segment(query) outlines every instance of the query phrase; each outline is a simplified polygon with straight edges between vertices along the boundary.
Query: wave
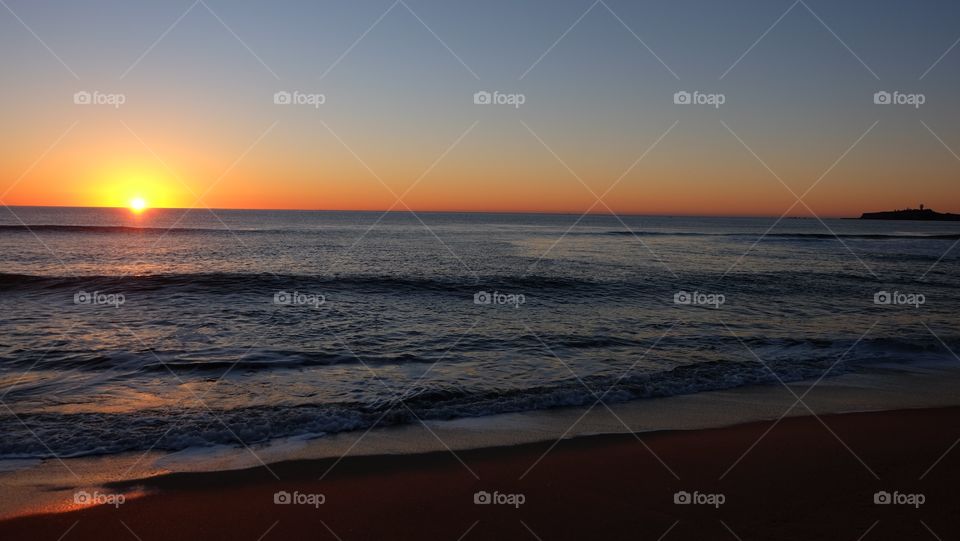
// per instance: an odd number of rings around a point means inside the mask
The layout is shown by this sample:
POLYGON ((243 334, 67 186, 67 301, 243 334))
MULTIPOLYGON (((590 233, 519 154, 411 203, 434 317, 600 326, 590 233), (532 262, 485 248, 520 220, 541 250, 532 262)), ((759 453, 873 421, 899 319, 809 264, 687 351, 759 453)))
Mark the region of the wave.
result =
POLYGON ((254 231, 259 232, 269 232, 269 230, 250 229, 240 228, 236 229, 224 227, 219 228, 171 227, 156 227, 91 225, 69 225, 47 224, 32 225, 22 224, 0 225, 0 232, 65 233, 147 233, 156 234, 179 233, 224 233, 254 231))
MULTIPOLYGON (((112 225, 6 224, 0 226, 0 232, 67 233, 165 234, 204 233, 236 234, 247 233, 287 233, 306 232, 296 229, 261 229, 222 227, 218 228, 188 227, 163 227, 112 225)), ((815 240, 840 238, 847 239, 876 240, 960 240, 960 233, 944 234, 921 234, 909 233, 899 234, 843 233, 838 234, 826 233, 767 233, 764 238, 803 239, 815 240)), ((612 230, 599 232, 572 232, 571 235, 665 237, 738 237, 755 238, 762 235, 758 233, 725 232, 721 233, 677 231, 612 230)))
POLYGON ((644 372, 638 369, 627 376, 603 375, 563 379, 524 389, 465 388, 455 384, 414 387, 401 395, 381 394, 379 398, 366 401, 292 405, 262 405, 216 410, 200 407, 140 410, 134 413, 21 413, 17 416, 0 414, 0 429, 6 436, 0 443, 0 458, 29 458, 70 457, 138 451, 150 448, 172 452, 187 448, 237 444, 237 437, 248 445, 307 434, 324 435, 379 426, 410 424, 426 420, 441 420, 566 407, 580 407, 593 404, 599 397, 608 403, 734 388, 749 385, 797 381, 819 377, 827 370, 830 376, 856 370, 868 363, 889 362, 930 348, 909 342, 879 340, 859 348, 860 354, 837 363, 837 350, 847 343, 804 344, 804 359, 789 355, 760 362, 743 355, 725 359, 683 364, 669 369, 644 372))
MULTIPOLYGON (((452 353, 447 342, 427 343, 419 342, 415 352, 395 354, 379 350, 361 351, 344 348, 335 341, 317 343, 317 350, 307 351, 268 347, 215 346, 170 348, 106 349, 51 348, 42 350, 20 349, 0 356, 0 366, 15 373, 25 368, 72 374, 114 372, 123 374, 124 379, 155 378, 157 373, 191 374, 206 377, 232 371, 249 373, 312 369, 343 365, 362 365, 366 367, 401 367, 415 364, 474 365, 477 361, 507 353, 535 358, 545 354, 542 344, 547 343, 561 356, 602 354, 616 367, 615 359, 623 359, 647 350, 654 344, 653 340, 609 335, 561 335, 542 333, 538 335, 527 334, 491 341, 485 336, 459 338, 457 353, 452 353)), ((852 347, 856 347, 854 358, 861 360, 896 360, 918 356, 935 357, 947 354, 942 344, 932 336, 865 338, 859 341, 781 337, 773 338, 755 336, 737 337, 722 334, 703 336, 693 343, 688 336, 663 337, 656 340, 660 362, 680 365, 689 362, 708 363, 718 355, 736 356, 744 344, 761 358, 803 366, 809 359, 836 358, 852 347)), ((19 381, 6 391, 12 396, 27 398, 36 396, 58 380, 54 379, 38 381, 39 388, 19 381)), ((959 337, 943 336, 944 343, 954 350, 960 349, 959 337)), ((667 331, 672 325, 664 323, 661 330, 667 331)))
MULTIPOLYGON (((232 234, 254 233, 261 234, 296 233, 310 233, 299 229, 266 229, 224 226, 219 228, 203 227, 164 227, 113 225, 5 224, 0 226, 0 232, 53 233, 126 234, 232 234)), ((807 240, 851 239, 870 240, 960 240, 960 233, 940 234, 918 234, 914 233, 894 234, 852 233, 769 233, 761 236, 765 238, 807 240)), ((733 232, 713 233, 708 232, 676 231, 612 230, 599 232, 571 232, 570 235, 607 236, 672 237, 713 237, 754 238, 761 237, 760 233, 733 232)))
POLYGON ((536 275, 524 276, 499 276, 481 277, 477 280, 436 277, 405 277, 386 275, 307 275, 293 274, 212 272, 208 273, 194 273, 115 276, 110 275, 70 276, 55 276, 0 273, 0 290, 100 289, 126 292, 155 290, 165 288, 195 289, 210 293, 257 290, 262 291, 312 287, 320 289, 360 289, 384 292, 439 291, 444 292, 475 293, 481 290, 523 291, 565 290, 616 286, 637 287, 629 284, 565 277, 553 277, 536 275))
POLYGON ((351 352, 336 353, 292 351, 275 351, 255 353, 248 352, 240 352, 239 359, 205 359, 195 354, 187 355, 179 355, 174 353, 154 352, 153 362, 147 364, 142 368, 147 371, 161 371, 184 372, 207 371, 222 373, 226 370, 247 371, 308 368, 318 366, 328 366, 344 364, 360 364, 369 366, 390 365, 402 365, 420 363, 435 363, 438 359, 418 356, 413 354, 383 355, 355 354, 351 352))
POLYGON ((761 236, 765 238, 800 239, 818 240, 839 238, 844 239, 879 240, 960 240, 960 233, 954 234, 859 234, 806 233, 770 233, 765 235, 749 233, 719 233, 685 232, 645 231, 632 231, 616 230, 613 231, 580 233, 587 235, 614 236, 669 236, 692 237, 731 237, 756 238, 761 236))
MULTIPOLYGON (((152 305, 160 315, 183 309, 182 303, 190 301, 214 305, 225 302, 258 312, 280 292, 324 295, 330 309, 347 308, 340 301, 359 295, 385 302, 437 302, 458 301, 458 309, 480 292, 524 295, 527 305, 571 306, 587 302, 604 303, 608 306, 630 306, 642 310, 673 307, 673 296, 678 290, 722 292, 729 300, 736 299, 745 308, 763 308, 774 298, 791 298, 801 305, 807 305, 813 297, 831 297, 856 303, 872 297, 886 283, 846 270, 838 269, 825 272, 802 271, 784 272, 736 272, 725 278, 717 272, 690 273, 674 280, 641 275, 601 279, 569 276, 537 275, 499 275, 471 277, 424 277, 377 275, 324 275, 220 272, 118 276, 105 275, 75 276, 0 273, 0 299, 15 297, 63 306, 72 304, 77 293, 122 294, 129 307, 152 305)), ((931 277, 922 284, 929 291, 937 287, 956 291, 958 284, 931 277)), ((896 261, 930 259, 903 256, 896 261)), ((916 276, 904 276, 903 281, 913 283, 916 276)), ((890 285, 899 283, 891 277, 890 285)))
MULTIPOLYGON (((301 405, 292 407, 265 406, 216 411, 194 410, 148 410, 130 414, 88 413, 64 414, 40 413, 0 416, 0 428, 6 436, 0 446, 0 458, 26 458, 71 457, 137 451, 149 448, 171 452, 198 446, 235 445, 238 437, 247 445, 308 433, 327 434, 368 428, 375 423, 384 426, 413 423, 419 419, 438 420, 563 407, 589 405, 616 380, 592 378, 584 381, 590 390, 574 379, 530 389, 470 392, 458 388, 414 389, 402 397, 385 397, 378 402, 301 405), (35 430, 45 442, 43 446, 25 430, 24 423, 35 430)), ((776 379, 759 364, 714 362, 682 367, 670 371, 624 379, 603 399, 608 402, 727 388, 753 383, 772 383, 776 379)), ((786 380, 814 376, 813 372, 794 369, 781 377, 786 380)))

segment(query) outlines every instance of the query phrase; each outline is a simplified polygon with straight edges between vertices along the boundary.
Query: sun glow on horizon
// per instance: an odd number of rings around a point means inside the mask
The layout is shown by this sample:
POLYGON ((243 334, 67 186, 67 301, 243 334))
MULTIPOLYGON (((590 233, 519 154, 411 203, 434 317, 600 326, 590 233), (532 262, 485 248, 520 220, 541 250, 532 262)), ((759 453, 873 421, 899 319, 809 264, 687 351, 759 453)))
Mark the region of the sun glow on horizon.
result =
POLYGON ((142 212, 147 209, 147 203, 145 199, 138 196, 130 200, 129 205, 130 210, 135 213, 138 214, 142 212))
POLYGON ((189 190, 162 172, 135 162, 119 163, 99 167, 84 175, 81 181, 91 187, 87 192, 88 206, 123 208, 134 214, 140 214, 155 208, 170 208, 184 206, 192 202, 189 190))

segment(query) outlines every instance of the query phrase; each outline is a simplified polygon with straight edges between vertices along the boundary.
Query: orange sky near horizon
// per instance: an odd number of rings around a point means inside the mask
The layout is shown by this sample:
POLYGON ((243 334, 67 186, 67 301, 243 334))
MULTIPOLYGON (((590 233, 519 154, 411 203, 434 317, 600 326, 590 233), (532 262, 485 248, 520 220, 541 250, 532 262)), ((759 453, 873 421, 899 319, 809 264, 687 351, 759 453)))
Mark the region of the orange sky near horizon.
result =
MULTIPOLYGON (((387 154, 367 163, 372 171, 343 148, 328 144, 320 154, 280 152, 265 142, 238 161, 224 145, 192 146, 183 142, 170 145, 152 144, 157 156, 132 137, 128 141, 74 142, 53 150, 30 169, 31 156, 23 155, 0 164, 0 203, 12 206, 91 206, 124 207, 139 196, 152 208, 233 208, 334 210, 384 210, 510 212, 603 213, 669 215, 818 216, 829 217, 858 216, 861 212, 913 207, 921 203, 944 212, 960 211, 960 198, 951 183, 948 161, 913 167, 913 174, 926 177, 924 192, 918 195, 894 165, 881 172, 874 163, 864 172, 866 160, 851 158, 823 178, 804 199, 809 208, 799 203, 776 177, 732 140, 721 157, 702 155, 697 160, 678 158, 681 149, 667 142, 621 179, 599 203, 595 198, 609 189, 632 162, 623 156, 567 161, 580 179, 535 142, 530 146, 506 151, 493 160, 465 142, 421 178, 432 162, 425 153, 399 160, 387 154), (26 175, 14 174, 18 167, 28 171, 26 175)), ((823 173, 811 164, 802 171, 795 166, 778 175, 799 196, 823 173)))
POLYGON ((405 136, 345 117, 326 117, 327 129, 310 115, 268 112, 198 121, 192 114, 131 105, 129 111, 74 110, 71 103, 16 132, 0 133, 0 203, 12 206, 128 206, 133 197, 142 197, 150 207, 352 210, 531 212, 725 216, 801 216, 844 217, 923 204, 941 212, 960 212, 960 190, 956 189, 957 160, 920 126, 903 132, 878 127, 851 148, 873 120, 810 137, 825 121, 815 118, 803 130, 771 133, 765 124, 730 121, 750 151, 713 118, 683 120, 670 131, 674 119, 626 120, 598 130, 588 118, 563 129, 541 121, 525 121, 536 137, 515 118, 442 117, 438 126, 409 128, 405 136), (810 189, 803 199, 809 209, 794 199, 810 189), (659 143, 638 161, 662 135, 659 143))
MULTIPOLYGON (((479 193, 471 193, 456 186, 434 186, 424 179, 400 200, 396 198, 412 184, 397 182, 382 184, 377 180, 361 176, 332 178, 318 174, 316 179, 290 179, 279 187, 237 174, 229 180, 199 182, 182 181, 155 168, 131 168, 120 166, 83 180, 67 183, 59 180, 21 181, 0 200, 6 206, 128 207, 134 198, 142 198, 149 208, 189 208, 326 210, 500 212, 572 213, 725 216, 811 216, 834 217, 855 216, 862 212, 911 207, 923 203, 934 210, 956 212, 959 206, 954 201, 940 202, 929 198, 918 200, 907 192, 893 197, 885 193, 868 193, 855 201, 834 199, 837 190, 817 192, 817 188, 800 203, 776 180, 740 181, 735 190, 720 177, 713 185, 679 179, 670 181, 672 189, 656 189, 654 179, 637 179, 648 184, 647 190, 619 184, 600 202, 594 197, 609 188, 609 183, 597 182, 589 190, 573 177, 539 182, 515 177, 485 182, 479 193)), ((797 185, 793 191, 799 194, 806 188, 797 185)))
POLYGON ((74 110, 67 107, 17 132, 0 134, 0 203, 12 206, 91 206, 124 207, 139 196, 152 208, 241 208, 262 209, 443 211, 642 214, 656 215, 849 217, 868 212, 925 205, 941 212, 960 212, 960 193, 955 182, 958 163, 922 126, 902 132, 877 128, 852 147, 872 121, 810 137, 823 120, 815 118, 802 130, 771 133, 765 124, 730 121, 750 150, 713 118, 685 120, 672 129, 670 117, 639 122, 624 121, 598 130, 588 118, 566 129, 530 119, 529 131, 515 118, 446 118, 436 126, 410 128, 407 138, 348 117, 324 119, 329 130, 310 115, 255 114, 198 121, 188 113, 134 107, 127 111, 74 110))

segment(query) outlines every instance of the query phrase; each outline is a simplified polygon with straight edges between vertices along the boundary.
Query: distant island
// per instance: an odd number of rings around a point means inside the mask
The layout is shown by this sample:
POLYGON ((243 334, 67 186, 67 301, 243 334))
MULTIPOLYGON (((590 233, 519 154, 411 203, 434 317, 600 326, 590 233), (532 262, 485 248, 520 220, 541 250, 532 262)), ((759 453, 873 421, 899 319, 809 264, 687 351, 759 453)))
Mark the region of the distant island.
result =
POLYGON ((871 220, 905 220, 928 221, 960 221, 960 214, 942 213, 934 211, 928 208, 924 208, 921 204, 919 209, 906 209, 889 211, 865 213, 861 215, 860 219, 871 220))

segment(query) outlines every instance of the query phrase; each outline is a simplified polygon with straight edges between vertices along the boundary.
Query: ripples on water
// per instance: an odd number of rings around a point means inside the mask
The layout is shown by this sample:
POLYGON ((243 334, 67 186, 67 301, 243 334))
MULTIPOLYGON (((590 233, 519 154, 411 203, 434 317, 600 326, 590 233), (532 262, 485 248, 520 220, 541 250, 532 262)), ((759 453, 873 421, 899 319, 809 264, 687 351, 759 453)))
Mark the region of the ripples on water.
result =
POLYGON ((175 450, 196 445, 252 443, 288 436, 326 433, 406 422, 590 404, 599 397, 611 402, 805 378, 925 361, 954 360, 940 341, 957 351, 958 255, 948 251, 960 236, 958 224, 827 221, 840 240, 816 220, 784 220, 750 250, 773 219, 641 218, 587 217, 567 233, 577 216, 420 214, 430 230, 409 214, 352 213, 152 210, 137 219, 122 210, 16 208, 0 217, 0 300, 4 331, 0 349, 0 396, 16 415, 0 413, 0 457, 70 456, 146 449, 175 450), (875 305, 873 295, 881 291, 924 295, 921 307, 875 305), (724 296, 719 308, 675 304, 679 291, 724 296), (475 304, 475 296, 483 290, 523 304, 475 304), (105 305, 76 304, 97 293, 105 305), (295 293, 305 304, 277 304, 295 293))

